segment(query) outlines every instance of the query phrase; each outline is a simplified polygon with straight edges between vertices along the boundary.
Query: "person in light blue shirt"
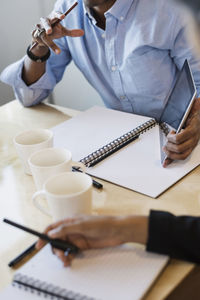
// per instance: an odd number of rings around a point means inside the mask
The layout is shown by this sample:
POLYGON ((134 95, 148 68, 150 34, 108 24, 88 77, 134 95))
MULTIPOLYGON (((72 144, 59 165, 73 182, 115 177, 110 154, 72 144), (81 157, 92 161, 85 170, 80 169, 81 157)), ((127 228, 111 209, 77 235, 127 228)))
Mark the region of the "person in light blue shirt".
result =
MULTIPOLYGON (((99 93, 108 108, 159 118, 162 110, 164 101, 173 85, 177 73, 187 58, 191 66, 198 92, 200 92, 200 59, 196 58, 193 52, 193 48, 188 41, 186 33, 187 22, 183 17, 182 11, 172 5, 170 1, 158 0, 79 0, 77 5, 65 19, 61 12, 65 12, 75 1, 58 0, 55 5, 54 12, 47 18, 42 18, 38 27, 33 32, 33 42, 37 41, 38 45, 34 48, 27 51, 27 55, 17 62, 7 67, 1 75, 1 80, 13 86, 16 96, 24 106, 30 106, 38 104, 50 94, 57 83, 61 80, 66 67, 72 59, 89 82, 99 93), (50 26, 58 19, 62 19, 61 23, 53 27, 50 26), (43 27, 46 32, 39 32, 43 27), (49 48, 51 48, 51 54, 49 58, 49 48), (72 31, 68 28, 77 28, 72 31)), ((185 130, 177 135, 173 133, 168 135, 168 141, 165 147, 165 152, 170 159, 185 159, 192 151, 198 142, 200 135, 200 120, 199 103, 198 100, 185 130)), ((67 84, 71 84, 66 82, 66 100, 67 98, 67 84)))

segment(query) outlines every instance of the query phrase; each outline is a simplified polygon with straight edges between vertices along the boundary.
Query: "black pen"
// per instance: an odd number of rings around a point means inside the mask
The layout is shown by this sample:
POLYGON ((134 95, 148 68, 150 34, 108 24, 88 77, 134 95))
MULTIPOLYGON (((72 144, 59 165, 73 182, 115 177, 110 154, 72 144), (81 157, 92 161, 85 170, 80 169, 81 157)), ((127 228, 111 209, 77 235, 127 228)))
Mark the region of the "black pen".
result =
POLYGON ((8 263, 9 268, 10 267, 14 267, 17 264, 28 255, 35 250, 35 248, 36 242, 33 243, 33 244, 26 249, 20 254, 15 258, 8 263))
MULTIPOLYGON (((104 186, 100 183, 93 179, 92 180, 93 186, 98 189, 102 189, 103 187, 104 186)), ((72 171, 83 172, 81 170, 75 167, 72 167, 72 171)), ((88 175, 90 176, 89 173, 88 175)), ((85 174, 87 174, 86 172, 85 174)))
POLYGON ((116 146, 114 149, 112 149, 108 152, 104 154, 99 157, 98 157, 91 162, 87 163, 87 165, 85 166, 89 167, 87 168, 95 166, 97 164, 103 160, 119 150, 125 146, 129 144, 135 140, 139 138, 140 135, 139 134, 135 136, 134 136, 125 142, 116 146))
POLYGON ((78 253, 79 249, 78 247, 68 242, 58 239, 53 239, 48 236, 48 235, 41 233, 38 232, 34 230, 7 219, 3 219, 3 223, 4 222, 10 225, 14 226, 27 232, 37 236, 41 239, 50 243, 53 248, 56 248, 61 250, 65 252, 66 255, 73 253, 75 254, 78 253))

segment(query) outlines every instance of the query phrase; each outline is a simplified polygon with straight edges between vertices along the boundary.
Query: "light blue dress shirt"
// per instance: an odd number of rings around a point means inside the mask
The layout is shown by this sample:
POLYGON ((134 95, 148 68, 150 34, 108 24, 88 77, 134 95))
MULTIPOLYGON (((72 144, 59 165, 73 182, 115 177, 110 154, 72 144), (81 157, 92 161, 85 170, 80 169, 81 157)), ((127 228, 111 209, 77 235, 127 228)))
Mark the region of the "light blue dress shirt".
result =
MULTIPOLYGON (((66 67, 72 60, 92 86, 97 90, 106 106, 110 108, 158 118, 161 112, 163 103, 173 84, 177 72, 182 66, 186 58, 189 60, 193 73, 198 92, 200 88, 200 61, 194 55, 192 47, 188 41, 186 33, 186 23, 181 12, 169 0, 117 0, 110 10, 105 13, 106 27, 105 31, 96 26, 96 21, 85 8, 83 0, 79 0, 79 5, 61 22, 66 28, 82 28, 85 32, 85 36, 76 38, 65 37, 55 41, 62 50, 60 55, 52 54, 46 65, 46 73, 34 84, 26 86, 21 77, 24 58, 6 68, 1 75, 1 80, 13 86, 17 98, 26 106, 34 105, 40 102, 50 94, 57 83, 61 80, 66 67)), ((73 4, 75 0, 58 0, 55 5, 55 10, 64 12, 73 4)), ((66 81, 66 106, 67 104, 67 85, 71 83, 66 81)), ((77 83, 75 88, 79 88, 77 83)))

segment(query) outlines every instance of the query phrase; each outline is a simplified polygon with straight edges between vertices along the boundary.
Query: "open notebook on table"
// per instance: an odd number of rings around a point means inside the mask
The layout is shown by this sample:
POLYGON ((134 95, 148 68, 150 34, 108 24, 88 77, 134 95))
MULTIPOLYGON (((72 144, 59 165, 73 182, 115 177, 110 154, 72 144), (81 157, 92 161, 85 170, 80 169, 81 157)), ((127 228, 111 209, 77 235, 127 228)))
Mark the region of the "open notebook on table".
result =
POLYGON ((136 245, 129 244, 118 247, 96 250, 89 250, 78 256, 73 261, 71 267, 65 269, 56 256, 53 256, 49 245, 46 246, 27 263, 23 267, 18 270, 13 279, 13 283, 16 287, 9 287, 4 293, 0 294, 0 299, 12 299, 7 296, 14 295, 13 299, 17 300, 39 299, 39 296, 45 296, 51 298, 53 293, 57 296, 52 299, 97 300, 138 300, 142 298, 155 280, 166 264, 168 260, 168 256, 159 255, 146 252, 142 246, 136 245), (18 291, 17 286, 22 288, 18 291), (40 295, 36 294, 40 291, 40 295))
POLYGON ((91 153, 95 152, 92 157, 98 154, 102 155, 102 150, 97 153, 97 149, 101 148, 116 139, 130 131, 132 132, 132 136, 140 134, 139 138, 119 150, 92 167, 87 167, 87 173, 94 176, 150 196, 155 198, 200 164, 200 144, 195 148, 192 154, 184 161, 180 161, 174 162, 166 168, 162 167, 160 159, 160 148, 159 127, 154 119, 146 117, 96 106, 81 113, 75 117, 58 125, 52 129, 54 133, 54 147, 64 147, 68 149, 72 152, 73 160, 82 161, 91 153))

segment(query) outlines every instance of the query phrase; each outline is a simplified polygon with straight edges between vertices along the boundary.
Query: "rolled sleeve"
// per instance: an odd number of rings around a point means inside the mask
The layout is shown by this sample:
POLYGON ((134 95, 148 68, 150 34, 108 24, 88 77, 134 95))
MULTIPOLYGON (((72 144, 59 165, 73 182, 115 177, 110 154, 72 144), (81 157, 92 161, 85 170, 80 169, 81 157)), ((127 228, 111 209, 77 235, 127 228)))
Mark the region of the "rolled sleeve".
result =
POLYGON ((0 78, 3 82, 12 86, 16 97, 25 106, 30 106, 38 104, 40 102, 46 98, 51 92, 56 84, 56 81, 54 76, 48 63, 46 65, 46 71, 40 79, 35 83, 29 86, 26 85, 22 78, 22 70, 24 62, 25 56, 22 59, 10 65, 1 73, 0 78))
POLYGON ((46 68, 45 72, 38 81, 28 86, 25 83, 22 78, 22 72, 24 61, 26 56, 14 63, 10 65, 1 73, 0 78, 1 81, 12 86, 16 97, 24 106, 30 106, 35 105, 39 103, 43 100, 48 97, 48 96, 53 90, 56 84, 61 80, 64 73, 66 66, 71 62, 71 57, 66 40, 63 38, 59 39, 61 40, 57 40, 57 45, 62 49, 61 54, 57 55, 51 51, 51 57, 47 60, 46 64, 46 68))

